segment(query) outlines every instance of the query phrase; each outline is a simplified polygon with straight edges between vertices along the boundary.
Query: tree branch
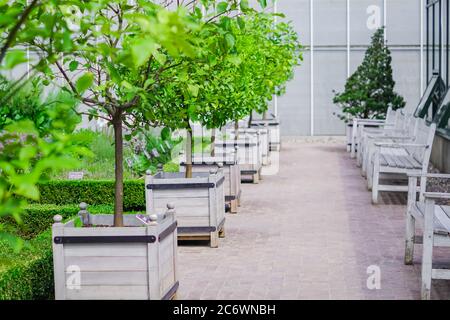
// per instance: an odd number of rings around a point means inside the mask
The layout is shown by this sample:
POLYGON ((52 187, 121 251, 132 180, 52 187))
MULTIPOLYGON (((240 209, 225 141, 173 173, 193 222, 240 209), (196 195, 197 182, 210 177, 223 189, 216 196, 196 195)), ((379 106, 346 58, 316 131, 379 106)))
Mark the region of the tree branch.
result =
POLYGON ((0 64, 1 64, 5 56, 8 49, 12 44, 17 34, 21 27, 25 22, 28 17, 31 13, 34 8, 37 4, 39 0, 33 0, 24 11, 21 16, 19 20, 12 29, 8 35, 6 41, 3 46, 0 50, 0 64))

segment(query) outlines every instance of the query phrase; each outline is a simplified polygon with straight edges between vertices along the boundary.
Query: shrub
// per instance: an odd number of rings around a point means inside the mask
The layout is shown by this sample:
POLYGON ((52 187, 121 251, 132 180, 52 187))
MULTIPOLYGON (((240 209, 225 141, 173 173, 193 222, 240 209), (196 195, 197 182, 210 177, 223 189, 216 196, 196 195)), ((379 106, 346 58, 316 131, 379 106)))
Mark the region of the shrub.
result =
MULTIPOLYGON (((22 222, 21 224, 17 224, 13 217, 7 216, 9 217, 0 218, 0 223, 3 223, 9 232, 17 235, 26 240, 32 239, 41 233, 49 229, 53 223, 53 217, 58 214, 62 216, 65 219, 75 216, 79 210, 79 205, 77 204, 59 206, 52 204, 32 204, 27 206, 21 215, 22 222)), ((113 205, 96 205, 94 206, 89 206, 88 211, 93 214, 111 214, 115 211, 113 205)), ((135 212, 127 212, 131 214, 135 212)))
POLYGON ((339 106, 343 114, 336 114, 341 120, 348 121, 348 116, 360 118, 370 118, 379 119, 384 118, 388 108, 392 106, 393 110, 405 107, 405 102, 403 98, 394 91, 395 83, 393 76, 393 71, 391 65, 392 58, 389 49, 385 43, 384 38, 384 29, 380 28, 375 33, 372 38, 371 46, 367 49, 364 59, 362 63, 346 82, 344 92, 337 94, 334 90, 335 95, 333 102, 339 106))
MULTIPOLYGON (((56 180, 46 182, 39 184, 39 189, 41 194, 40 203, 43 204, 70 205, 76 205, 84 201, 89 205, 97 205, 108 204, 110 205, 114 203, 114 181, 110 180, 56 180)), ((143 180, 129 180, 124 182, 124 210, 138 210, 145 209, 145 192, 143 180)))
POLYGON ((0 261, 0 300, 38 300, 53 299, 54 295, 53 278, 53 268, 51 238, 51 230, 48 230, 34 239, 24 248, 18 254, 11 252, 11 247, 3 243, 0 243, 0 250, 2 257, 9 256, 11 259, 0 261))
MULTIPOLYGON (((76 126, 81 120, 80 116, 75 113, 74 109, 78 103, 69 93, 62 91, 58 91, 50 95, 44 99, 44 92, 41 78, 37 77, 32 79, 29 83, 18 90, 8 101, 3 103, 0 109, 0 129, 14 122, 27 119, 32 121, 39 132, 44 135, 48 134, 54 124, 54 113, 59 113, 65 120, 63 130, 68 133, 72 133, 76 126)), ((11 82, 4 77, 0 75, 0 97, 10 90, 11 82)))
MULTIPOLYGON (((66 220, 75 215, 78 210, 78 205, 69 205, 63 206, 35 204, 29 206, 26 211, 22 216, 24 224, 21 226, 16 226, 21 233, 27 238, 32 238, 19 253, 15 252, 12 247, 5 242, 0 242, 0 300, 45 300, 54 298, 54 286, 52 252, 51 226, 54 214, 61 214, 66 220), (34 238, 33 238, 37 233, 41 233, 34 238)), ((113 214, 114 210, 113 205, 99 205, 97 206, 89 206, 88 211, 93 214, 113 214)), ((124 214, 134 214, 138 212, 127 212, 124 214)), ((14 224, 13 220, 8 221, 14 224)))

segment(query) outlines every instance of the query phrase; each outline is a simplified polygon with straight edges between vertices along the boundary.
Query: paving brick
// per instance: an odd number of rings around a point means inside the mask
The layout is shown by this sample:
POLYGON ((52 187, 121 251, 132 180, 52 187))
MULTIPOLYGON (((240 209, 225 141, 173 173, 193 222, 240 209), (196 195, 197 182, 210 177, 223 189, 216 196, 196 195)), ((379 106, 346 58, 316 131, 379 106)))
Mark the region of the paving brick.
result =
MULTIPOLYGON (((417 246, 415 256, 416 266, 403 265, 405 197, 393 194, 381 194, 381 204, 374 207, 371 203, 371 194, 367 190, 365 180, 342 144, 297 142, 286 142, 280 156, 280 169, 277 175, 264 177, 260 184, 243 184, 242 205, 237 215, 227 215, 225 239, 220 239, 219 248, 211 249, 207 244, 179 243, 179 299, 420 299, 420 264, 421 246, 417 246), (368 290, 366 283, 368 277, 367 268, 372 265, 379 266, 381 273, 381 290, 368 290)), ((433 281, 433 299, 450 299, 450 281, 433 281)), ((450 262, 449 250, 436 250, 436 258, 445 262, 450 262)))

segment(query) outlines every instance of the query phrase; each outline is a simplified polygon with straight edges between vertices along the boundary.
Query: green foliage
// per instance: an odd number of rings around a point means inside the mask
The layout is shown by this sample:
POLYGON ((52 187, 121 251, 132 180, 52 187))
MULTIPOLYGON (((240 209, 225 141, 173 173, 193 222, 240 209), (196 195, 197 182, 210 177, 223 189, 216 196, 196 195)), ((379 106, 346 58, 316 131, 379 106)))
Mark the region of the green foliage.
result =
POLYGON ((0 242, 0 300, 40 300, 53 299, 54 290, 53 283, 53 268, 51 240, 51 230, 48 230, 29 242, 20 253, 14 252, 10 246, 4 242, 0 242))
POLYGON ((14 233, 24 239, 28 240, 35 237, 39 234, 50 228, 53 222, 53 217, 58 214, 62 216, 65 219, 74 216, 79 210, 77 204, 60 206, 52 204, 32 204, 26 206, 21 214, 21 218, 22 222, 19 224, 11 217, 5 217, 0 219, 0 220, 4 225, 8 225, 14 228, 14 233))
MULTIPOLYGON (((79 165, 71 170, 65 170, 55 171, 48 177, 51 179, 63 180, 67 178, 70 171, 82 171, 86 179, 114 179, 115 164, 115 160, 113 139, 106 133, 83 129, 74 133, 74 142, 87 148, 92 151, 92 156, 80 158, 79 165)), ((138 176, 132 171, 132 170, 125 166, 124 175, 125 179, 132 179, 138 176)), ((124 151, 126 157, 130 157, 134 154, 130 146, 125 146, 124 151)))
POLYGON ((376 31, 372 38, 371 46, 367 50, 363 62, 351 76, 347 81, 344 92, 336 94, 333 100, 342 110, 342 114, 337 115, 341 120, 348 121, 348 115, 353 117, 364 118, 372 118, 377 119, 384 118, 388 108, 392 107, 394 110, 405 106, 405 102, 403 98, 394 91, 395 84, 391 64, 392 60, 389 48, 385 45, 384 38, 384 29, 382 28, 376 31))
MULTIPOLYGON (((80 155, 90 155, 89 151, 73 142, 70 135, 63 132, 60 127, 62 121, 59 117, 61 113, 55 113, 52 117, 51 126, 47 135, 41 136, 30 120, 24 120, 8 124, 0 134, 0 216, 11 216, 20 223, 20 214, 27 200, 39 201, 40 196, 39 190, 36 185, 49 171, 73 167, 77 164, 76 157, 80 155)), ((0 238, 11 238, 3 230, 0 223, 0 238)))
MULTIPOLYGON (((0 131, 7 125, 17 121, 26 120, 31 120, 40 134, 44 136, 49 134, 50 130, 58 125, 63 132, 70 133, 74 130, 76 125, 81 121, 81 117, 74 110, 79 102, 66 92, 61 91, 49 96, 43 100, 43 90, 42 81, 38 78, 34 78, 27 84, 18 90, 10 99, 3 101, 0 110, 0 131), (64 119, 60 124, 55 121, 56 113, 59 113, 59 118, 64 119)), ((6 95, 12 83, 0 75, 0 98, 6 95)))
MULTIPOLYGON (((55 180, 53 181, 43 182, 38 185, 41 196, 39 203, 44 204, 70 205, 85 202, 89 205, 102 205, 114 203, 114 181, 110 180, 63 180, 59 181, 55 180)), ((124 206, 125 210, 140 210, 145 207, 145 189, 143 180, 126 180, 124 183, 124 206)))
POLYGON ((246 116, 253 110, 260 112, 266 111, 273 94, 283 93, 285 83, 293 76, 293 68, 301 62, 300 46, 297 35, 289 23, 275 21, 275 15, 250 11, 236 19, 224 15, 216 20, 203 23, 199 29, 195 31, 195 40, 199 50, 195 59, 185 58, 173 60, 177 67, 167 71, 159 80, 165 84, 154 88, 153 102, 149 103, 157 123, 175 129, 189 128, 191 122, 199 122, 208 128, 220 128, 230 120, 237 120, 246 116))
POLYGON ((150 132, 144 132, 132 140, 134 154, 127 158, 127 162, 129 167, 136 175, 140 176, 144 175, 147 170, 149 170, 153 173, 157 172, 158 165, 164 165, 170 162, 178 155, 180 144, 183 141, 182 138, 173 139, 170 130, 166 128, 164 128, 158 137, 150 132))

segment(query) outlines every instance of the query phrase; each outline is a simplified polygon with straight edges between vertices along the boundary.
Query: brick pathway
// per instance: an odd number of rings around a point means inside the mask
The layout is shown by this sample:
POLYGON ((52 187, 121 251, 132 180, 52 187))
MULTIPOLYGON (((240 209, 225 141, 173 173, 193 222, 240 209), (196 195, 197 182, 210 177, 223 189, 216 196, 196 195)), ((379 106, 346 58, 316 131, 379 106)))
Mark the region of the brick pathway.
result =
MULTIPOLYGON (((421 246, 416 246, 416 266, 404 266, 403 261, 404 200, 399 197, 384 195, 382 204, 373 207, 370 202, 370 194, 365 187, 365 181, 344 149, 343 143, 303 142, 285 142, 280 157, 280 172, 274 176, 266 176, 259 185, 243 185, 243 202, 239 214, 227 216, 225 239, 220 239, 220 247, 214 250, 203 244, 181 244, 179 248, 179 276, 180 280, 179 299, 420 299, 420 262, 421 246), (371 290, 367 288, 367 268, 372 265, 379 266, 381 271, 381 290, 371 290)), ((450 281, 434 281, 433 298, 450 299, 450 281)), ((437 252, 440 259, 448 262, 450 257, 448 252, 437 252)))

